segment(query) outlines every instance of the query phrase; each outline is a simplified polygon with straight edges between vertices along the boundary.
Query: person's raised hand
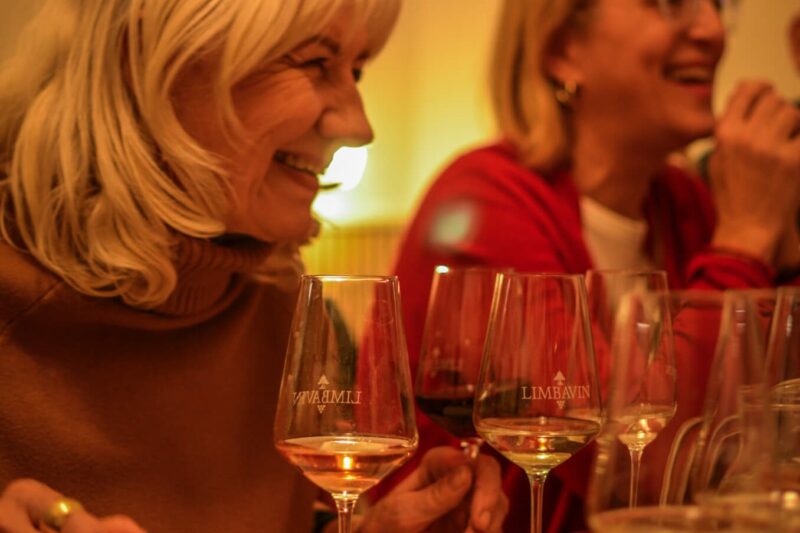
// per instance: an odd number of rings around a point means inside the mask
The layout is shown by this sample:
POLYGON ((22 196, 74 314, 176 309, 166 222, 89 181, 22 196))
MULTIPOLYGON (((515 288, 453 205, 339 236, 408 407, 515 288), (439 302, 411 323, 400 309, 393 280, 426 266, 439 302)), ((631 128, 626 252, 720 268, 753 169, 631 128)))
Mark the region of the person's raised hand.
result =
POLYGON ((46 532, 75 533, 145 533, 132 519, 124 516, 95 517, 74 500, 70 500, 51 488, 37 481, 29 479, 19 479, 8 484, 0 497, 0 531, 7 533, 29 533, 46 532))
POLYGON ((790 227, 794 224, 800 201, 800 110, 784 99, 766 82, 744 82, 737 87, 715 129, 716 147, 709 166, 712 188, 715 198, 718 221, 712 242, 714 246, 735 250, 758 257, 768 264, 780 268, 779 250, 786 235, 791 236, 790 227))

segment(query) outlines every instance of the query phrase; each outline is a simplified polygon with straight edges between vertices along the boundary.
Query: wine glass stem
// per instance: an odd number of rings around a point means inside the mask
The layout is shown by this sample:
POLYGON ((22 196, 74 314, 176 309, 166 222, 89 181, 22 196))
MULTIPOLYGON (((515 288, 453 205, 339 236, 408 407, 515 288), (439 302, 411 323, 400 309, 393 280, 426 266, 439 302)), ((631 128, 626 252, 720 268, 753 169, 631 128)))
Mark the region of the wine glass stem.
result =
POLYGON ((352 517, 357 498, 346 498, 340 497, 335 499, 338 512, 338 529, 339 533, 351 533, 352 526, 351 525, 352 517))
POLYGON ((640 471, 641 457, 644 449, 633 448, 629 448, 630 453, 631 465, 630 485, 629 494, 629 507, 633 508, 637 507, 639 478, 640 471))
POLYGON ((473 462, 477 457, 480 451, 481 446, 483 442, 482 438, 476 437, 471 437, 467 438, 463 438, 460 442, 460 446, 465 455, 470 458, 473 462))
POLYGON ((536 473, 529 473, 528 475, 531 487, 531 533, 542 533, 542 507, 544 486, 545 480, 547 476, 547 472, 540 472, 536 473))

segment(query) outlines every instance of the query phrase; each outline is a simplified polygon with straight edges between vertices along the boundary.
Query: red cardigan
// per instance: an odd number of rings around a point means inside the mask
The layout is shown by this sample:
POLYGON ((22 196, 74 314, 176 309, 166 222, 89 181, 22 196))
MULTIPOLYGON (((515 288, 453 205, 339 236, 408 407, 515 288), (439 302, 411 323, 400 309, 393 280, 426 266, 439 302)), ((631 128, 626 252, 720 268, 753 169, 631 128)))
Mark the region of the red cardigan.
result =
MULTIPOLYGON (((508 144, 497 144, 474 150, 456 159, 436 180, 426 194, 400 248, 395 271, 401 282, 404 318, 413 377, 416 370, 433 272, 435 265, 486 265, 511 267, 518 271, 583 273, 593 266, 582 236, 578 194, 567 171, 545 177, 522 166, 508 144)), ((668 272, 671 287, 713 289, 770 287, 775 274, 764 263, 741 256, 708 249, 714 226, 714 211, 710 196, 704 184, 677 168, 667 167, 653 183, 644 208, 650 229, 648 245, 652 258, 668 272)), ((548 480, 545 498, 545 530, 552 532, 584 529, 582 502, 586 489, 592 453, 586 450, 554 470, 548 480)), ((504 461, 504 486, 512 501, 504 531, 529 532, 529 492, 527 480, 521 470, 504 461)), ((421 439, 421 451, 442 444, 455 444, 456 440, 433 423, 417 408, 417 418, 421 439)), ((383 492, 417 464, 413 460, 379 489, 383 492)))

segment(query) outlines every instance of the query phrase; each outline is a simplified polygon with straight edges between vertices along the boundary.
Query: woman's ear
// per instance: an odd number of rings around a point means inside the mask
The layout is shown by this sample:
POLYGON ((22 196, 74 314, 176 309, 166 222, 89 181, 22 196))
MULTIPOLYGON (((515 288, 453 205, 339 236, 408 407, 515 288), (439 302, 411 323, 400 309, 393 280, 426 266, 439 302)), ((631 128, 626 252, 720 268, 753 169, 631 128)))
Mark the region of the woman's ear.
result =
POLYGON ((548 76, 553 80, 561 84, 567 84, 582 85, 583 75, 580 59, 582 55, 580 52, 581 42, 577 31, 567 28, 557 31, 545 50, 543 67, 548 76))

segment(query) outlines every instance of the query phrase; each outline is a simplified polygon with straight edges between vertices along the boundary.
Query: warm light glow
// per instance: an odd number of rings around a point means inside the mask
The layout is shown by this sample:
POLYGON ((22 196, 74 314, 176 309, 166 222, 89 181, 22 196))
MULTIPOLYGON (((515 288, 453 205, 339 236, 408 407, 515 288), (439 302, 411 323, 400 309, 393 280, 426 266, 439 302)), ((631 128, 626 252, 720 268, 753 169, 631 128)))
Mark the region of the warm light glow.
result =
POLYGON ((367 147, 343 147, 338 149, 335 153, 332 161, 325 173, 320 180, 322 184, 340 184, 335 190, 352 190, 360 183, 363 177, 367 161, 367 147))
POLYGON ((353 457, 346 455, 342 457, 342 469, 346 471, 348 471, 352 470, 354 463, 353 457))
POLYGON ((796 511, 800 506, 800 496, 798 492, 792 491, 788 491, 783 493, 782 498, 782 503, 783 509, 796 511))
POLYGON ((347 219, 351 216, 352 202, 348 205, 347 198, 340 194, 335 190, 331 191, 325 191, 318 195, 314 202, 313 207, 315 213, 323 220, 339 223, 347 219))

